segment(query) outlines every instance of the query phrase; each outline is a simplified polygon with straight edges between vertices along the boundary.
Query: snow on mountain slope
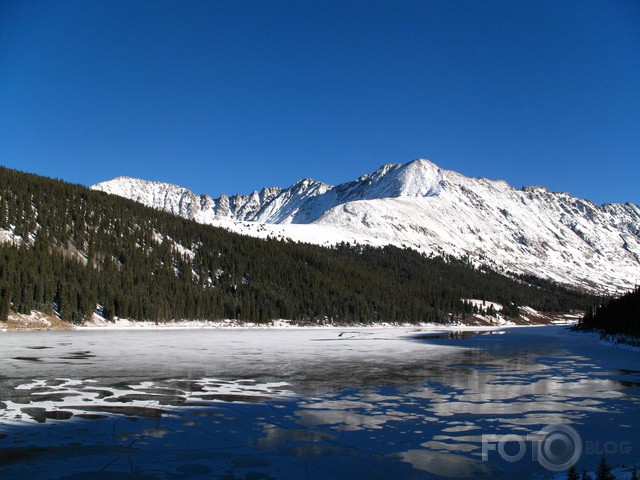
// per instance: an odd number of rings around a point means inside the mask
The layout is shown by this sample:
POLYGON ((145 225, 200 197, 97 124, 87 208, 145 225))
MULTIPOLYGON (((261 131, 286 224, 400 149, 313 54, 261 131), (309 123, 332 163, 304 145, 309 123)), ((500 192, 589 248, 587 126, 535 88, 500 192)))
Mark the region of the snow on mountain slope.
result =
POLYGON ((640 282, 640 206, 631 203, 597 205, 564 193, 552 192, 542 187, 513 188, 505 182, 469 177, 442 169, 428 160, 416 160, 410 163, 385 165, 373 173, 334 187, 309 179, 302 180, 287 189, 271 188, 245 195, 213 199, 207 195, 197 195, 179 186, 122 177, 96 185, 92 188, 125 197, 196 221, 263 238, 269 236, 326 245, 343 241, 366 244, 407 246, 421 251, 467 257, 478 263, 486 263, 502 270, 550 278, 561 283, 597 291, 623 291, 640 282))
POLYGON ((203 210, 210 210, 213 206, 213 200, 207 195, 196 195, 186 188, 171 184, 124 177, 118 177, 108 182, 104 182, 93 186, 92 189, 127 198, 157 209, 164 210, 186 218, 193 219, 203 210))

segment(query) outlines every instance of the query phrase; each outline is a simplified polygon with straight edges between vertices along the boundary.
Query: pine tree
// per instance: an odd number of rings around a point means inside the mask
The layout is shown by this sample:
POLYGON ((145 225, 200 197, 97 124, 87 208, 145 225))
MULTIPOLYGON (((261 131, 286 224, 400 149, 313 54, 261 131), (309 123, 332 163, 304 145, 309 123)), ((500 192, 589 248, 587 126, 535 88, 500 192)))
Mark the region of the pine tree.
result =
POLYGON ((632 470, 632 473, 631 480, 639 480, 638 477, 637 467, 635 465, 632 470))
POLYGON ((580 478, 576 468, 575 465, 572 465, 569 469, 567 473, 567 480, 580 480, 580 478))
POLYGON ((593 480, 591 476, 588 474, 586 470, 583 470, 581 476, 581 480, 593 480))
POLYGON ((612 474, 612 470, 611 466, 607 463, 604 455, 603 455, 596 472, 596 480, 615 480, 615 478, 612 474))
POLYGON ((10 295, 9 290, 7 286, 2 286, 0 289, 0 321, 7 321, 9 313, 10 307, 10 295))
POLYGON ((515 303, 511 302, 507 302, 504 306, 501 312, 504 315, 511 318, 516 318, 520 316, 520 311, 518 307, 515 303))

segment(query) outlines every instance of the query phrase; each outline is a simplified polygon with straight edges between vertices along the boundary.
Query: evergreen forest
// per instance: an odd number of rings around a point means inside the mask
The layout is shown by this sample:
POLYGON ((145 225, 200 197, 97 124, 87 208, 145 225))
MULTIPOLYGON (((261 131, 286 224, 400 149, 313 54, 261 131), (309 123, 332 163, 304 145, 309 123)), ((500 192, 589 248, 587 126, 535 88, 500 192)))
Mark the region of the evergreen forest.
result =
POLYGON ((607 334, 615 334, 628 335, 636 337, 640 337, 640 286, 636 289, 618 298, 613 299, 606 303, 596 307, 588 309, 580 323, 581 327, 587 329, 597 329, 602 331, 607 334))

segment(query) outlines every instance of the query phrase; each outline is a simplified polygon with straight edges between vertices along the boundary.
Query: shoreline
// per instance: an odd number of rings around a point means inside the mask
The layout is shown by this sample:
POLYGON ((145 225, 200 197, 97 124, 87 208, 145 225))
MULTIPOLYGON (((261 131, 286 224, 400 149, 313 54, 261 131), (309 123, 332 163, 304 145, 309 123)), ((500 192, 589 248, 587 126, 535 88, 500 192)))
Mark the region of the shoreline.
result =
POLYGON ((493 331, 505 328, 540 327, 549 326, 569 326, 576 323, 572 321, 560 321, 545 323, 522 323, 506 322, 489 324, 449 323, 423 323, 413 324, 409 323, 399 324, 390 323, 354 324, 293 324, 288 321, 274 321, 267 324, 258 324, 250 322, 232 321, 183 321, 163 322, 159 323, 146 321, 125 321, 121 320, 116 322, 106 322, 78 325, 46 325, 0 326, 0 333, 27 332, 58 331, 157 331, 184 330, 219 330, 223 331, 260 330, 344 330, 355 329, 380 330, 407 329, 439 331, 493 331))
POLYGON ((55 314, 46 313, 34 310, 29 314, 10 313, 7 320, 0 323, 0 332, 29 331, 116 330, 174 330, 183 329, 187 330, 202 329, 212 330, 251 329, 275 330, 282 329, 328 329, 363 328, 378 329, 401 328, 421 328, 451 330, 477 330, 524 326, 567 325, 577 324, 582 312, 539 312, 529 307, 520 307, 521 316, 517 318, 505 317, 499 313, 494 316, 477 314, 445 323, 400 323, 384 322, 351 324, 336 322, 331 323, 324 321, 296 321, 288 319, 273 319, 264 324, 234 319, 210 320, 172 320, 164 321, 132 320, 120 318, 109 320, 96 313, 89 319, 78 325, 62 320, 55 314))

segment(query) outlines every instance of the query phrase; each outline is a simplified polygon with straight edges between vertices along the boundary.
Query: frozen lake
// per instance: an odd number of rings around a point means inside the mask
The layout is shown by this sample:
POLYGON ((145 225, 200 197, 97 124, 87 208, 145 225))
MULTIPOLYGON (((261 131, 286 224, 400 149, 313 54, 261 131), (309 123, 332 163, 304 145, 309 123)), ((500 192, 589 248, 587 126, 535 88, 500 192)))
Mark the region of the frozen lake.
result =
MULTIPOLYGON (((575 429, 581 441, 579 467, 594 470, 604 450, 610 463, 632 465, 640 460, 640 353, 598 345, 589 337, 565 332, 564 327, 508 328, 499 334, 429 335, 410 329, 139 330, 0 333, 0 477, 19 479, 223 478, 227 479, 320 478, 545 478, 553 474, 532 458, 543 444, 538 432, 549 425, 567 425, 575 429)), ((558 463, 562 453, 545 453, 558 463)))

